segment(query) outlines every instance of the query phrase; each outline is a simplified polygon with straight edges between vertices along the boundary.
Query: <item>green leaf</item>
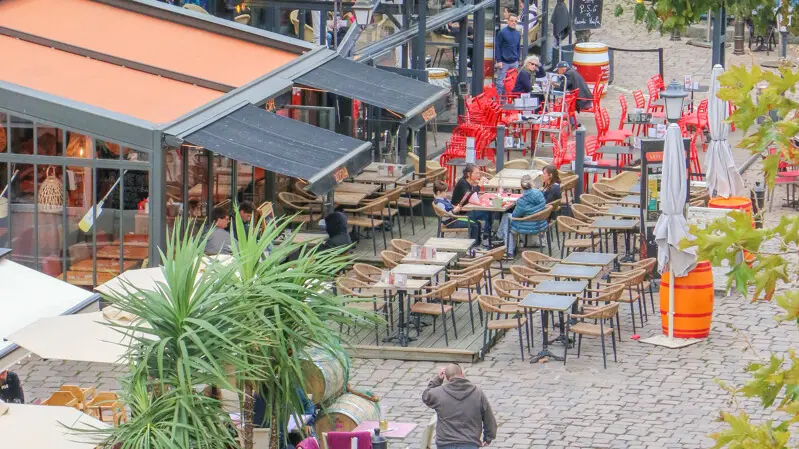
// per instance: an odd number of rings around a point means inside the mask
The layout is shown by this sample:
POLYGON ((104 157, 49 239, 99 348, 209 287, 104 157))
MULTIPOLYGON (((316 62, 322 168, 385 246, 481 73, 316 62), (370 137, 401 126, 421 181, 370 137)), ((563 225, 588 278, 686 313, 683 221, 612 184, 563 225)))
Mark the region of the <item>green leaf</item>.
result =
POLYGON ((777 319, 781 321, 794 320, 799 324, 799 290, 790 290, 783 293, 776 298, 776 304, 780 307, 785 310, 785 314, 778 315, 777 319))
POLYGON ((746 263, 742 262, 733 267, 731 271, 726 274, 729 276, 728 287, 734 282, 736 290, 740 292, 746 298, 748 284, 755 281, 755 273, 746 263))
POLYGON ((613 13, 614 17, 619 17, 624 14, 624 9, 620 4, 615 6, 613 13))

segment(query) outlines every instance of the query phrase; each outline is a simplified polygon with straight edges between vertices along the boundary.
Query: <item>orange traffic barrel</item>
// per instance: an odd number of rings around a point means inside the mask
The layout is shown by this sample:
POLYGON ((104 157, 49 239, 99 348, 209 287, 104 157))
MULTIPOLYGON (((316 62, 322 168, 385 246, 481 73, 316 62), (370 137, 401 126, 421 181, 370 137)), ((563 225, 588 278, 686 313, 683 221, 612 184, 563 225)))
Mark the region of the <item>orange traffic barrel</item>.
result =
MULTIPOLYGON (((713 310, 714 295, 712 271, 710 262, 705 260, 699 262, 694 270, 684 277, 678 277, 674 286, 674 337, 681 338, 704 338, 709 335, 713 310)), ((660 309, 663 333, 668 336, 669 291, 672 286, 670 272, 663 272, 660 288, 660 309)))

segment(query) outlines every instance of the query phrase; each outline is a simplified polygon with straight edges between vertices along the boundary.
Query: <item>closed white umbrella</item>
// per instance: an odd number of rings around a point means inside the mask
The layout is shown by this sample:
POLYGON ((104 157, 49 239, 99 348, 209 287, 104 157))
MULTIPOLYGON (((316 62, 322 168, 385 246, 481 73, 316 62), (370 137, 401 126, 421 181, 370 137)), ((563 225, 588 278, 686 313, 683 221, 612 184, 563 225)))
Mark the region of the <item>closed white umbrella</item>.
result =
MULTIPOLYGON (((658 260, 660 271, 664 271, 667 265, 672 277, 685 277, 696 265, 696 257, 693 249, 681 250, 678 245, 688 234, 688 226, 684 211, 688 192, 687 179, 687 168, 683 141, 678 124, 671 123, 668 128, 665 137, 661 186, 661 214, 654 228, 655 241, 658 247, 658 260)), ((673 337, 674 286, 669 289, 669 338, 673 337)))
POLYGON ((711 140, 705 157, 706 179, 711 196, 716 192, 718 196, 726 198, 733 196, 741 196, 744 192, 744 182, 735 164, 728 138, 730 126, 726 121, 729 111, 727 103, 716 96, 721 87, 718 78, 724 71, 723 67, 717 64, 713 67, 708 104, 708 123, 711 140))
POLYGON ((65 449, 93 449, 102 441, 103 435, 87 432, 98 429, 107 429, 108 425, 72 407, 14 404, 0 404, 0 439, 4 447, 16 449, 40 449, 44 448, 65 449))

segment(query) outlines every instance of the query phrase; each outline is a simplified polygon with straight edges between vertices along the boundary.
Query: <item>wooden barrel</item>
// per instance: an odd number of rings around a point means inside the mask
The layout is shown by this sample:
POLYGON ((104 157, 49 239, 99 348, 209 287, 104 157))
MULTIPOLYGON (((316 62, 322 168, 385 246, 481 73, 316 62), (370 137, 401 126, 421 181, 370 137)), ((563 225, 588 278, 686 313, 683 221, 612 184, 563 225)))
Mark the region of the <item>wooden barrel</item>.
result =
POLYGON ((745 212, 752 220, 752 227, 755 228, 755 223, 752 217, 752 204, 750 198, 740 197, 728 197, 730 198, 716 197, 718 198, 713 198, 708 201, 708 207, 713 208, 719 208, 741 210, 745 212))
POLYGON ((301 363, 304 380, 303 388, 306 394, 311 394, 313 403, 320 403, 338 396, 345 391, 348 377, 349 367, 349 362, 346 358, 343 364, 337 359, 324 351, 314 348, 307 352, 312 360, 303 360, 301 363))
MULTIPOLYGON (((714 293, 712 272, 710 262, 705 260, 698 262, 697 267, 686 276, 677 278, 674 293, 674 337, 681 338, 704 338, 709 335, 713 310, 714 293)), ((669 272, 664 272, 661 280, 660 291, 660 309, 663 333, 668 336, 669 290, 671 286, 671 276, 669 272)))
POLYGON ((362 421, 378 421, 380 418, 380 410, 378 402, 374 402, 354 394, 346 393, 338 398, 318 414, 316 424, 316 433, 336 431, 353 431, 362 421))
POLYGON ((595 82, 599 79, 601 83, 607 87, 607 83, 609 79, 609 65, 608 46, 604 44, 595 42, 589 42, 585 43, 579 43, 575 45, 572 64, 583 77, 593 92, 595 82))
POLYGON ((486 36, 484 43, 484 76, 489 79, 493 76, 494 70, 494 36, 486 36))

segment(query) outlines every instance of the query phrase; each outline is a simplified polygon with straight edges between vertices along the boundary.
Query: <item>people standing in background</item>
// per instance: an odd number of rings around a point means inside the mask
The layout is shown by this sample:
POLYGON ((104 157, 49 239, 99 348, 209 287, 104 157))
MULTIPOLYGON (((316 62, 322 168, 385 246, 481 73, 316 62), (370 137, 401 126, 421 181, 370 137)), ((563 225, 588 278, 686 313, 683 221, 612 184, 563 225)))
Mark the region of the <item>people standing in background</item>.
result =
POLYGON ((513 14, 509 15, 506 27, 501 29, 497 35, 494 45, 495 51, 495 58, 497 71, 495 84, 497 92, 501 95, 505 95, 504 85, 504 81, 507 71, 513 68, 518 68, 520 56, 521 33, 516 29, 517 21, 517 16, 513 14))
POLYGON ((21 382, 17 374, 8 370, 0 371, 0 400, 6 403, 25 404, 24 393, 21 382))

